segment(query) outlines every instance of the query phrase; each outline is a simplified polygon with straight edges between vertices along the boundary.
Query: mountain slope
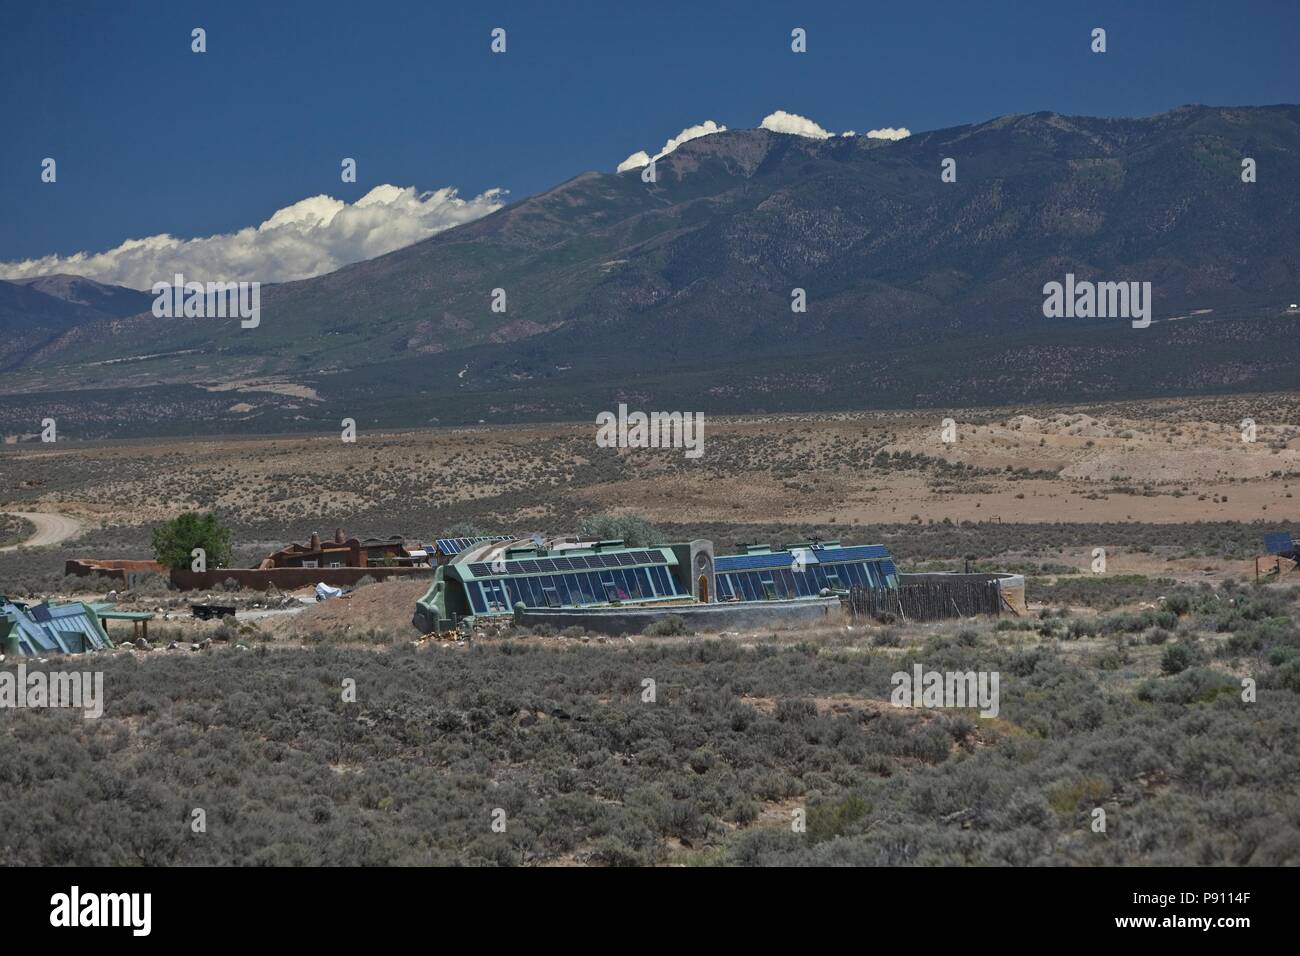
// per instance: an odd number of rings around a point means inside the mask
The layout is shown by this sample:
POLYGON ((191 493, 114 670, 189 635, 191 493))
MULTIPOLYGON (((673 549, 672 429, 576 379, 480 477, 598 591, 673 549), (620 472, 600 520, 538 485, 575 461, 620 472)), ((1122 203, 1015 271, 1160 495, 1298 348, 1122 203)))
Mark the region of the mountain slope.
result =
POLYGON ((84 373, 86 361, 135 359, 112 368, 113 387, 273 376, 313 382, 324 396, 359 401, 382 417, 395 413, 374 385, 449 395, 491 417, 575 413, 635 380, 643 393, 703 392, 731 410, 786 407, 783 391, 794 387, 815 403, 1025 399, 1046 379, 1081 398, 1101 377, 1119 389, 1251 388, 1277 386, 1294 321, 1277 313, 1300 293, 1300 106, 1248 108, 1187 107, 1144 119, 1095 119, 1038 113, 916 135, 897 143, 849 137, 819 141, 758 130, 726 132, 689 141, 657 163, 657 183, 643 183, 639 173, 587 173, 491 215, 398 251, 318 278, 264 288, 260 328, 245 331, 224 320, 159 320, 146 316, 70 328, 32 357, 7 389, 111 383, 84 373), (1071 272, 1082 279, 1150 281, 1157 326, 1136 331, 1120 320, 1045 320, 1043 284, 1071 272), (1150 373, 1178 354, 1183 376, 1153 382, 1150 373), (1258 162, 1258 183, 1240 182, 1244 155, 1258 162), (791 313, 791 289, 806 289, 807 313, 791 313), (943 158, 957 160, 957 182, 940 181, 943 158), (493 289, 505 290, 507 311, 492 312, 493 289), (1162 329, 1159 320, 1201 312, 1162 329))
POLYGON ((151 307, 154 297, 149 293, 120 286, 103 283, 75 275, 57 274, 46 276, 15 280, 16 284, 22 285, 58 299, 95 310, 103 318, 124 318, 148 311, 151 307))

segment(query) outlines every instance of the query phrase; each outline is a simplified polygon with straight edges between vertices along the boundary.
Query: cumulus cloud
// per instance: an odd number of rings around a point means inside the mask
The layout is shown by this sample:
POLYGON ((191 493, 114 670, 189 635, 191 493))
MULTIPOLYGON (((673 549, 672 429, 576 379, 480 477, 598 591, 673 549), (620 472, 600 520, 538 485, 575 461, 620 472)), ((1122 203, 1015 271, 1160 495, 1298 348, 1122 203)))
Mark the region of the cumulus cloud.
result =
POLYGON ((775 132, 802 136, 818 139, 827 139, 833 135, 811 119, 781 110, 777 110, 764 118, 759 127, 775 132))
POLYGON ((906 128, 882 128, 868 131, 865 135, 869 138, 891 140, 900 140, 911 135, 910 130, 906 128))
MULTIPOLYGON (((761 128, 776 132, 818 139, 828 139, 837 135, 827 130, 814 121, 806 117, 779 110, 765 117, 760 124, 761 128)), ((911 135, 907 128, 881 128, 870 130, 862 135, 874 139, 899 140, 911 135)), ((860 135, 853 130, 848 130, 838 135, 843 137, 852 137, 860 135)))
POLYGON ((645 167, 651 162, 651 158, 646 151, 641 150, 632 154, 617 166, 616 172, 621 173, 630 170, 645 167))
POLYGON ((617 166, 616 171, 620 173, 649 165, 652 160, 657 160, 670 153, 683 143, 703 136, 726 131, 727 127, 718 124, 712 120, 706 120, 704 123, 685 128, 675 137, 670 138, 661 150, 652 157, 644 150, 635 152, 617 166))
POLYGON ((425 192, 385 184, 374 188, 352 205, 325 195, 309 197, 281 209, 259 225, 203 238, 181 239, 165 234, 129 240, 103 253, 80 252, 67 257, 55 255, 14 262, 0 262, 0 279, 18 279, 58 273, 67 273, 142 290, 179 272, 196 281, 249 281, 276 282, 302 279, 330 272, 346 264, 379 256, 490 213, 504 206, 506 190, 491 189, 472 199, 460 199, 454 187, 425 192))

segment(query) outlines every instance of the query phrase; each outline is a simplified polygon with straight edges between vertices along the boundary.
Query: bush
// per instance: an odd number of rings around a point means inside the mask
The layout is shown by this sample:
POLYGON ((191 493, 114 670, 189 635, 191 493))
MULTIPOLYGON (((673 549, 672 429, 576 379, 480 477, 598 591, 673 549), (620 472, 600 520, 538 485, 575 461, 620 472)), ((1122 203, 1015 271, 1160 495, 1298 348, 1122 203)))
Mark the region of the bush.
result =
POLYGON ((888 647, 901 647, 903 643, 901 634, 897 629, 890 627, 886 627, 872 637, 872 642, 875 646, 888 647))
POLYGON ((1176 643, 1166 648, 1161 659, 1162 670, 1165 674, 1174 675, 1186 670, 1192 663, 1194 659, 1194 654, 1188 646, 1182 643, 1176 643))
POLYGON ((633 547, 646 547, 663 543, 663 537, 660 531, 643 517, 633 514, 599 514, 587 518, 581 523, 580 532, 583 537, 602 540, 620 539, 627 545, 633 547))
POLYGON ((776 719, 781 722, 800 722, 815 719, 817 715, 816 703, 812 699, 795 698, 793 699, 783 699, 778 702, 776 710, 776 719))
POLYGON ((644 628, 643 633, 649 636, 676 636, 688 634, 689 630, 684 619, 680 615, 670 614, 653 621, 644 628))

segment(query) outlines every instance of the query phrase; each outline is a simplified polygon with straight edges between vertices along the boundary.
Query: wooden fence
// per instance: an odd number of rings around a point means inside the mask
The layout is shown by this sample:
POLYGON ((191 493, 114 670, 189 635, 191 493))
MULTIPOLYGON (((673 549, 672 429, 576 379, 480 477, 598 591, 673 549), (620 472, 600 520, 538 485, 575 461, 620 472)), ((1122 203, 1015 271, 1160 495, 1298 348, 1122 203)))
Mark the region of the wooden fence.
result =
POLYGON ((930 581, 902 584, 896 589, 855 587, 850 590, 847 602, 853 618, 869 616, 879 620, 890 620, 902 622, 933 621, 986 614, 999 615, 1003 604, 998 582, 992 580, 972 581, 930 581))

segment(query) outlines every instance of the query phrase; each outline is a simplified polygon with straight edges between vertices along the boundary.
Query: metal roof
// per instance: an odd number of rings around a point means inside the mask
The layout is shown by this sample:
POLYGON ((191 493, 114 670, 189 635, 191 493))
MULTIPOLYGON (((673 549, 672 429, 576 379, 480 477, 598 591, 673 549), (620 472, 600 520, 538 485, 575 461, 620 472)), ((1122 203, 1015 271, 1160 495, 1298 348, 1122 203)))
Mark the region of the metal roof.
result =
POLYGON ((31 656, 44 653, 78 653, 84 650, 111 648, 113 644, 104 630, 93 607, 80 602, 57 605, 43 604, 28 606, 12 602, 0 603, 0 612, 17 632, 20 654, 31 656))

